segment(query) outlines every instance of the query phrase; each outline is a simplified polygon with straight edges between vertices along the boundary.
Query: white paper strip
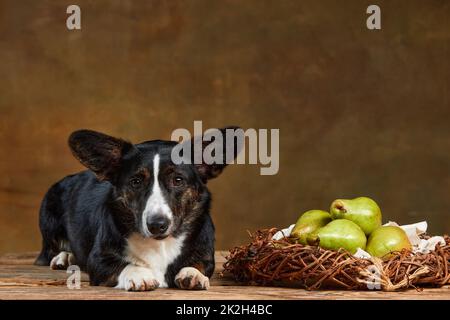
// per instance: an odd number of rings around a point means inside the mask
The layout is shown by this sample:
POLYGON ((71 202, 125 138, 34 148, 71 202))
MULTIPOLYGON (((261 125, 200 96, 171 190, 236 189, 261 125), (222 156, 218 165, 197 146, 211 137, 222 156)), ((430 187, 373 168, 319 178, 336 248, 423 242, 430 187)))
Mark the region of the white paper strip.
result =
POLYGON ((295 225, 294 223, 287 228, 281 230, 274 234, 272 238, 274 240, 279 240, 285 237, 289 237, 295 225))

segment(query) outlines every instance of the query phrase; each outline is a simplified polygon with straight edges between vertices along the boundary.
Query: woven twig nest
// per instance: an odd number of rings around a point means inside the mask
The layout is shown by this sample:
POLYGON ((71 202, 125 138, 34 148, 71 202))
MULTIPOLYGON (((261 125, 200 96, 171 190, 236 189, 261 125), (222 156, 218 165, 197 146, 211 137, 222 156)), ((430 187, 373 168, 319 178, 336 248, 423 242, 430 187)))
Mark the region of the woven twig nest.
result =
POLYGON ((365 259, 357 258, 345 250, 336 251, 326 250, 316 246, 307 246, 291 243, 288 239, 272 240, 272 236, 279 230, 274 228, 259 231, 250 235, 252 240, 250 244, 232 249, 227 257, 222 275, 231 275, 236 281, 251 285, 302 287, 311 290, 320 288, 358 290, 379 290, 392 291, 409 288, 419 288, 425 286, 432 286, 439 287, 450 283, 450 237, 445 236, 446 246, 437 245, 434 251, 427 254, 415 253, 405 250, 401 252, 394 252, 388 260, 382 260, 378 258, 365 259))

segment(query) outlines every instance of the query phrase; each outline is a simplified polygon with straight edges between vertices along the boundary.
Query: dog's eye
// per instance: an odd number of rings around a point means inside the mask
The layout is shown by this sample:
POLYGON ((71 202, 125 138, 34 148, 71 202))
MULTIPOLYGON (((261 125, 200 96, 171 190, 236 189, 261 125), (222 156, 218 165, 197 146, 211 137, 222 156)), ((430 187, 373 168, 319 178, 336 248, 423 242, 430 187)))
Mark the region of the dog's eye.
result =
POLYGON ((141 186, 142 182, 143 182, 141 178, 139 178, 135 177, 137 178, 132 178, 130 181, 130 186, 134 188, 139 188, 141 186))
POLYGON ((172 183, 173 185, 178 187, 183 185, 184 183, 184 178, 180 176, 175 176, 173 179, 172 183))

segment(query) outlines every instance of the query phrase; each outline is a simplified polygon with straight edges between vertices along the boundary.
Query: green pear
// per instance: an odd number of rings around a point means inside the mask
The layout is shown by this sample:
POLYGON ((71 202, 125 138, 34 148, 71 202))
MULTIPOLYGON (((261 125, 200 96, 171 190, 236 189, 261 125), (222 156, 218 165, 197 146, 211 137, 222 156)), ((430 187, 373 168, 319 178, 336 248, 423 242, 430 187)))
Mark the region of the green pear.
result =
POLYGON ((371 233, 367 244, 366 251, 371 255, 377 257, 383 257, 388 258, 390 257, 389 253, 396 251, 401 251, 402 249, 406 249, 411 250, 412 248, 411 244, 407 235, 403 229, 399 227, 395 226, 381 226, 371 233))
POLYGON ((331 216, 328 212, 321 210, 309 210, 301 215, 297 221, 291 233, 290 237, 296 240, 296 242, 306 245, 307 243, 307 236, 311 233, 328 224, 332 220, 331 216))
POLYGON ((382 221, 382 216, 380 208, 375 201, 367 197, 359 197, 354 199, 337 199, 331 204, 330 213, 333 219, 346 219, 355 222, 364 232, 367 236, 381 225, 382 221))
POLYGON ((367 240, 365 235, 361 228, 355 223, 349 220, 342 219, 338 219, 332 221, 307 237, 308 244, 313 245, 318 245, 324 249, 337 250, 343 248, 353 254, 357 251, 358 248, 365 249, 367 240))

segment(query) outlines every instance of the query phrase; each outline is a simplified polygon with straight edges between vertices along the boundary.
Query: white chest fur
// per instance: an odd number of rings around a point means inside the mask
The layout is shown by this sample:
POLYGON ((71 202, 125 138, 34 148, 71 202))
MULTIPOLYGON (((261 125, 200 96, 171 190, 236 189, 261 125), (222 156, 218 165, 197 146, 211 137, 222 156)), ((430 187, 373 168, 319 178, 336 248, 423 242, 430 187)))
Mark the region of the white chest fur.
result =
POLYGON ((176 238, 170 236, 162 240, 156 240, 152 238, 145 238, 141 235, 136 233, 131 235, 128 239, 128 243, 125 254, 129 263, 151 269, 155 278, 159 283, 161 287, 167 287, 167 284, 165 280, 165 274, 168 266, 180 255, 185 236, 181 235, 176 238))

